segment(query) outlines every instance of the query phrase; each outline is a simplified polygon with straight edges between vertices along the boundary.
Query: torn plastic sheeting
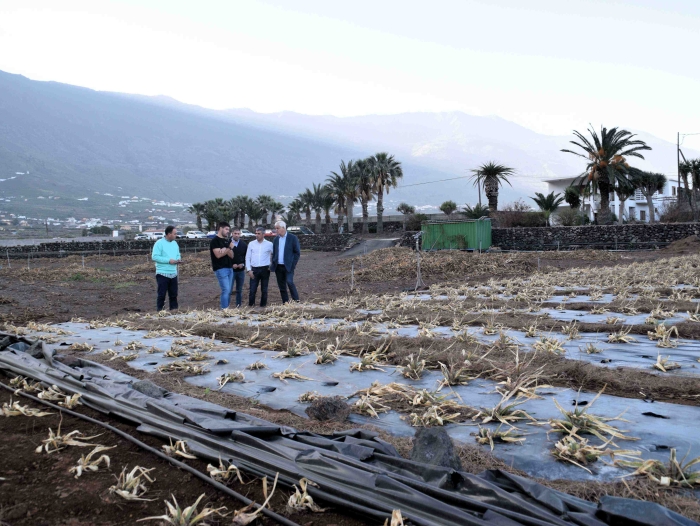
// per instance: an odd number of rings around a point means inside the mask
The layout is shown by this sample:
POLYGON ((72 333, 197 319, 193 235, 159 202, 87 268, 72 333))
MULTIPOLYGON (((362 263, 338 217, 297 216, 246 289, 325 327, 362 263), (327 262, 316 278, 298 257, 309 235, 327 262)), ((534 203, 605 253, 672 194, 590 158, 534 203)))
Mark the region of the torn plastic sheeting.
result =
MULTIPOLYGON (((151 414, 154 398, 130 395, 128 405, 122 396, 133 388, 128 384, 91 376, 91 362, 82 361, 79 371, 84 375, 85 386, 96 383, 111 396, 70 387, 64 380, 68 367, 55 361, 48 355, 41 361, 20 352, 0 352, 0 367, 15 374, 22 374, 82 394, 86 405, 105 412, 117 412, 128 416, 130 421, 144 422, 140 429, 180 439, 185 439, 192 450, 211 450, 209 458, 217 459, 225 452, 241 469, 272 476, 280 470, 289 485, 305 475, 321 486, 309 492, 321 500, 344 505, 371 516, 382 517, 400 504, 403 514, 418 525, 463 524, 486 525, 502 524, 545 525, 570 524, 568 512, 579 513, 579 508, 588 506, 587 521, 578 524, 605 524, 594 519, 594 505, 581 502, 577 507, 571 497, 537 485, 539 497, 517 496, 480 476, 427 466, 400 458, 394 450, 388 455, 375 451, 368 463, 354 456, 316 448, 295 441, 297 433, 289 428, 266 440, 239 431, 231 434, 232 438, 218 436, 196 425, 179 424, 181 411, 166 406, 188 398, 181 395, 169 394, 159 401, 161 410, 158 415, 151 414), (559 502, 559 509, 566 510, 564 514, 552 512, 552 502, 559 502), (463 495, 464 480, 469 482, 470 489, 463 495), (475 491, 473 487, 484 487, 483 494, 475 491), (339 489, 340 480, 348 486, 339 489), (446 485, 453 487, 442 488, 435 483, 446 485)), ((189 399, 187 411, 195 412, 198 406, 208 415, 215 414, 217 406, 206 402, 189 399)), ((320 441, 341 442, 350 436, 332 437, 303 433, 320 441)), ((374 442, 365 431, 360 438, 363 448, 374 442)), ((377 450, 387 451, 387 444, 382 444, 377 450)), ((103 373, 105 367, 97 367, 94 372, 103 373)), ((247 417, 236 413, 235 419, 247 417)), ((129 376, 119 374, 121 381, 129 376)), ((260 420, 248 417, 247 421, 260 420)), ((218 408, 225 415, 224 408, 218 408)))

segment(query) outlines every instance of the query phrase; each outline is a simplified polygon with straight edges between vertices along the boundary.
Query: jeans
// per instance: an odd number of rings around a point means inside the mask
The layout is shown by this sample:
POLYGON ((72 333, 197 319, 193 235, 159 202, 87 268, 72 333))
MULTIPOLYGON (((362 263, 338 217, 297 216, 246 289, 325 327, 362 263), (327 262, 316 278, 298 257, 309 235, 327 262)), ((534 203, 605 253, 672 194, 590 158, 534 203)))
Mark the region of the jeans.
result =
POLYGON ((289 302, 289 296, 286 292, 288 287, 293 301, 299 301, 299 296, 295 285, 293 281, 294 271, 288 272, 284 265, 278 265, 275 270, 278 287, 279 287, 283 303, 289 302))
POLYGON ((249 306, 255 306, 255 299, 259 282, 261 286, 261 293, 260 306, 265 307, 267 303, 267 297, 270 271, 268 267, 252 267, 253 276, 250 280, 249 301, 249 306))
POLYGON ((164 309, 166 292, 168 294, 169 300, 169 309, 174 310, 178 309, 177 294, 178 296, 178 277, 170 278, 157 274, 156 276, 157 286, 157 310, 160 311, 164 309))
POLYGON ((236 298, 235 303, 236 307, 240 307, 242 303, 242 293, 244 285, 245 279, 245 269, 238 270, 233 270, 233 274, 231 290, 231 294, 232 296, 235 285, 236 298))
POLYGON ((232 277, 233 272, 231 268, 223 268, 215 271, 221 291, 220 296, 220 308, 224 309, 228 308, 230 300, 230 296, 232 277))

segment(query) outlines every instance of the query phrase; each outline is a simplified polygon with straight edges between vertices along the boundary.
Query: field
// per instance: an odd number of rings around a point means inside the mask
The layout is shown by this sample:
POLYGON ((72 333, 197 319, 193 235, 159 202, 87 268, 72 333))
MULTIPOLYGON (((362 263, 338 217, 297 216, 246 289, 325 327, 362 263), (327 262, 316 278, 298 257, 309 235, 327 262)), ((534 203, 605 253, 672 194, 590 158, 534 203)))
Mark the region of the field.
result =
MULTIPOLYGON (((686 239, 658 252, 573 252, 493 254, 424 253, 420 264, 427 289, 412 293, 416 280, 416 256, 410 249, 383 249, 349 261, 341 255, 303 252, 296 279, 304 302, 282 307, 275 284, 271 283, 269 309, 218 310, 218 288, 205 254, 189 255, 181 277, 180 312, 161 316, 154 314, 155 288, 152 265, 143 257, 37 260, 0 269, 0 330, 42 341, 68 359, 87 359, 167 389, 280 425, 323 434, 358 428, 375 430, 403 456, 409 455, 415 428, 444 425, 456 443, 465 473, 498 469, 535 478, 544 485, 595 502, 605 494, 655 501, 697 522, 700 518, 698 466, 691 461, 700 457, 700 272, 697 241, 686 239), (351 407, 349 421, 323 422, 307 419, 305 411, 313 397, 341 395, 351 407)), ((204 493, 203 505, 237 507, 226 496, 115 436, 103 435, 96 443, 110 446, 111 467, 74 479, 68 470, 84 451, 65 450, 46 457, 31 452, 59 422, 56 414, 39 418, 1 418, 0 455, 13 460, 0 468, 0 520, 12 525, 43 524, 132 524, 136 518, 161 515, 170 492, 186 507, 204 493), (122 502, 107 490, 124 465, 156 467, 159 474, 148 496, 156 501, 122 502), (40 493, 47 498, 29 506, 29 495, 40 493)), ((366 521, 336 508, 323 513, 284 511, 290 490, 278 490, 269 507, 301 524, 362 524, 366 521)), ((243 472, 245 485, 234 479, 229 486, 262 502, 260 479, 243 472)), ((93 435, 102 431, 66 417, 62 429, 93 435)), ((164 440, 135 432, 131 425, 112 419, 120 428, 158 448, 164 440)), ((194 459, 186 461, 204 471, 206 462, 194 459)), ((79 412, 106 418, 83 406, 79 412)), ((10 403, 10 393, 2 393, 2 403, 10 403)))

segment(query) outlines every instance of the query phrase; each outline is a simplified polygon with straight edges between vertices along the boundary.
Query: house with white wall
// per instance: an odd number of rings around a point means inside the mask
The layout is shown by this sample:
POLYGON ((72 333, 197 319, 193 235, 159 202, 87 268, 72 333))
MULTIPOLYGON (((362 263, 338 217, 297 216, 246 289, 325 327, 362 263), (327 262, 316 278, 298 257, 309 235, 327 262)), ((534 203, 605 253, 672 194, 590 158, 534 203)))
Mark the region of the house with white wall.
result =
MULTIPOLYGON (((640 190, 636 190, 634 195, 625 200, 624 205, 621 211, 621 203, 613 191, 610 196, 610 209, 618 217, 622 216, 624 220, 632 219, 643 222, 649 222, 650 214, 648 203, 646 198, 640 190)), ((678 186, 677 181, 669 179, 663 191, 655 193, 652 198, 654 211, 654 218, 658 220, 665 202, 677 200, 678 186)), ((600 204, 600 195, 596 194, 587 197, 581 196, 581 211, 587 215, 592 223, 596 219, 600 204)), ((563 197, 567 187, 571 185, 579 177, 566 177, 546 180, 549 192, 560 193, 563 197)))

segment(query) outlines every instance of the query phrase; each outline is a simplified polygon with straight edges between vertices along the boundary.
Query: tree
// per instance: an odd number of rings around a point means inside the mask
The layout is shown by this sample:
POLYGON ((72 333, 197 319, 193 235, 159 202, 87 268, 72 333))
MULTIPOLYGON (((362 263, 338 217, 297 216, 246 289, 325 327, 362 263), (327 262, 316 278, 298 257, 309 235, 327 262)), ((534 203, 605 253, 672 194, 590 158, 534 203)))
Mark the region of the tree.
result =
POLYGON ((698 203, 700 188, 700 158, 685 161, 679 165, 680 172, 683 178, 688 198, 692 208, 694 221, 698 221, 698 203), (688 185, 688 176, 692 184, 692 190, 689 190, 688 185))
POLYGON ((214 198, 216 199, 205 201, 205 207, 204 216, 207 222, 207 227, 209 231, 215 230, 217 223, 226 219, 228 204, 223 198, 214 198))
POLYGON ((568 186, 565 190, 564 199, 569 205, 571 209, 578 209, 581 204, 581 193, 578 187, 572 186, 568 186))
POLYGON ((398 181, 403 177, 403 173, 401 163, 395 160, 394 156, 384 152, 380 152, 370 158, 373 170, 373 190, 377 197, 377 233, 383 233, 383 201, 384 193, 388 194, 390 189, 398 187, 398 181))
POLYGON ((258 206, 262 213, 261 219, 263 225, 267 225, 267 218, 268 212, 272 211, 275 206, 277 202, 271 196, 266 194, 262 194, 256 198, 256 202, 258 206))
POLYGON ((397 211, 402 214, 403 214, 404 218, 403 223, 403 230, 406 231, 406 224, 407 216, 415 213, 415 207, 408 204, 402 201, 397 207, 397 211))
POLYGON ((530 197, 538 206, 544 214, 548 227, 550 224, 550 216, 558 209, 560 204, 564 202, 564 198, 558 193, 550 192, 546 197, 543 193, 536 192, 534 197, 530 197))
POLYGON ((489 208, 480 204, 477 204, 473 207, 468 204, 466 204, 462 212, 468 219, 478 219, 489 216, 489 208))
POLYGON ((309 229, 311 226, 311 211, 313 206, 314 198, 314 194, 309 188, 305 188, 304 192, 300 193, 297 197, 301 205, 301 210, 304 212, 306 225, 309 229))
POLYGON ((498 199, 499 187, 505 182, 512 186, 507 177, 514 175, 514 169, 492 162, 480 165, 479 169, 471 170, 473 174, 472 178, 475 186, 483 184, 485 194, 489 203, 488 208, 495 213, 498 209, 498 199))
POLYGON ((289 225, 296 225, 301 219, 301 213, 303 209, 303 206, 301 202, 297 197, 291 201, 287 207, 287 213, 285 222, 289 225))
POLYGON ((658 192, 659 193, 663 192, 667 181, 666 175, 634 169, 630 171, 634 186, 640 190, 646 199, 649 212, 649 222, 653 224, 655 221, 655 212, 653 200, 653 195, 658 192))
POLYGON ((247 210, 247 214, 249 219, 248 225, 248 229, 252 230, 256 224, 257 225, 263 226, 260 221, 265 219, 266 213, 265 209, 261 206, 257 200, 253 200, 247 210))
POLYGON ((634 139, 635 135, 628 131, 616 128, 608 129, 601 127, 600 135, 593 129, 589 127, 590 140, 578 131, 573 132, 577 139, 569 142, 580 148, 581 152, 562 148, 562 152, 570 153, 585 159, 587 163, 584 173, 574 183, 581 188, 589 188, 594 192, 599 190, 601 199, 598 219, 600 224, 609 224, 611 220, 611 212, 609 206, 609 197, 618 180, 623 179, 630 169, 625 158, 630 157, 644 158, 640 151, 652 149, 643 140, 634 139))
POLYGON ((623 216, 625 209, 625 203, 627 199, 634 195, 636 188, 636 184, 629 178, 618 180, 614 188, 615 193, 617 194, 619 203, 618 210, 618 224, 623 225, 623 216))
POLYGON ((439 208, 442 212, 448 216, 449 216, 458 208, 457 204, 453 201, 449 200, 442 203, 439 208))
POLYGON ((335 196, 332 190, 328 185, 324 185, 321 199, 321 203, 325 216, 325 233, 328 234, 332 233, 331 210, 335 206, 336 202, 335 196))
POLYGON ((354 170, 354 179, 356 183, 356 191, 362 207, 362 233, 369 233, 368 224, 368 203, 374 198, 373 171, 372 164, 369 158, 356 161, 353 166, 354 170))
POLYGON ((278 216, 284 212, 285 208, 282 203, 277 201, 273 201, 270 206, 269 212, 271 212, 270 225, 273 226, 276 221, 278 216))
POLYGON ((198 230, 202 231, 202 219, 205 213, 206 208, 205 204, 201 203, 195 203, 187 208, 187 212, 194 215, 196 219, 196 223, 198 230))
MULTIPOLYGON (((338 230, 341 227, 347 206, 347 187, 350 180, 350 171, 344 161, 340 161, 340 175, 333 171, 326 180, 326 185, 333 198, 335 208, 335 212, 338 216, 338 230)), ((352 160, 348 164, 352 165, 352 160)))
MULTIPOLYGON (((247 196, 240 196, 239 201, 239 228, 245 228, 245 219, 248 212, 250 210, 254 207, 254 200, 247 196)), ((251 222, 249 218, 249 224, 252 224, 252 220, 251 222)))
POLYGON ((311 207, 315 212, 316 215, 315 220, 315 226, 314 230, 316 234, 321 234, 321 212, 323 207, 324 201, 324 195, 325 193, 324 186, 320 184, 312 183, 312 189, 311 191, 313 196, 312 200, 311 207))

